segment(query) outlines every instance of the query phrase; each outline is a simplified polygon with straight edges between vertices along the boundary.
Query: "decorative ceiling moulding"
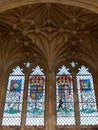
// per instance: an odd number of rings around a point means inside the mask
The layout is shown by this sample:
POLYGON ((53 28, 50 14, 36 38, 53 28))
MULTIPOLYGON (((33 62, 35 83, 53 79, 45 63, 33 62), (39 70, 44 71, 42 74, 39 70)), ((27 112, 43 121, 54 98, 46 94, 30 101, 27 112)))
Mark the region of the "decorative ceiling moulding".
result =
POLYGON ((18 0, 0 0, 0 12, 15 8, 21 6, 32 4, 39 3, 57 3, 70 5, 79 7, 86 8, 87 9, 95 12, 98 13, 98 0, 20 0, 22 1, 18 0))

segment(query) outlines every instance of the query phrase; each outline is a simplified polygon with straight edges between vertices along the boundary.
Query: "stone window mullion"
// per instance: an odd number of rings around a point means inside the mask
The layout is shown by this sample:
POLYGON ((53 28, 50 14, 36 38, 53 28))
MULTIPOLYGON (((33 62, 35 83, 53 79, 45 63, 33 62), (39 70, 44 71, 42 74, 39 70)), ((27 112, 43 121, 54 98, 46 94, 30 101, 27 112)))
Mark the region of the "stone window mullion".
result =
POLYGON ((46 130, 55 130, 55 126, 56 122, 55 124, 56 119, 55 108, 55 73, 53 72, 49 72, 47 75, 47 88, 46 95, 47 99, 46 97, 46 104, 47 102, 46 106, 47 104, 46 109, 46 130))
POLYGON ((26 112, 27 104, 28 90, 28 86, 29 78, 28 73, 26 73, 24 86, 24 90, 23 99, 22 110, 21 123, 21 130, 25 127, 26 117, 26 112))
POLYGON ((74 71, 72 75, 73 83, 73 90, 74 104, 75 116, 76 126, 78 130, 80 130, 80 119, 79 108, 78 95, 77 85, 76 78, 76 73, 74 71))

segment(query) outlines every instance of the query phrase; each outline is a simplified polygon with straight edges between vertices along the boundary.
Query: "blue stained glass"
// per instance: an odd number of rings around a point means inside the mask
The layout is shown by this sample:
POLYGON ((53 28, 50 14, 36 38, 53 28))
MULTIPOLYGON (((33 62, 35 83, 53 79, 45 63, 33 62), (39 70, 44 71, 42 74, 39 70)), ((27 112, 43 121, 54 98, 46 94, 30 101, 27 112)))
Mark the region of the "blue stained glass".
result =
POLYGON ((11 80, 11 83, 10 92, 15 92, 20 93, 21 92, 22 80, 11 80))
POLYGON ((70 73, 67 71, 70 70, 63 65, 57 74, 56 79, 56 104, 57 120, 57 125, 75 125, 74 109, 73 94, 73 90, 72 77, 70 73))
MULTIPOLYGON (((63 81, 60 82, 62 82, 62 85, 58 85, 58 99, 59 97, 58 106, 58 110, 57 111, 59 115, 63 115, 64 117, 64 114, 68 116, 68 114, 71 115, 72 113, 70 112, 74 112, 74 109, 72 103, 73 105, 72 101, 73 102, 72 100, 73 96, 72 98, 73 94, 71 88, 71 81, 68 81, 63 83, 63 82, 65 80, 63 79, 62 78, 63 81)), ((67 77, 68 79, 68 76, 64 76, 67 77)))
POLYGON ((80 114, 80 121, 81 125, 97 125, 98 123, 98 115, 96 103, 94 88, 93 80, 92 75, 88 70, 88 68, 86 68, 83 64, 83 67, 82 65, 80 69, 79 67, 79 72, 77 74, 77 79, 78 95, 79 104, 80 114))
POLYGON ((69 84, 65 85, 59 85, 58 88, 58 93, 59 97, 60 97, 65 101, 70 97, 71 93, 71 88, 69 84))
POLYGON ((91 88, 90 79, 83 79, 81 80, 80 81, 80 87, 81 91, 91 91, 91 88))
POLYGON ((11 126, 18 125, 19 127, 21 119, 22 105, 23 96, 24 80, 25 76, 24 75, 22 72, 22 68, 21 70, 19 66, 17 66, 9 76, 8 84, 7 88, 6 97, 4 110, 3 117, 2 125, 8 126, 6 125, 13 125, 11 126))
POLYGON ((11 80, 11 86, 9 92, 9 98, 12 98, 13 99, 12 95, 13 97, 14 95, 14 100, 12 101, 10 101, 6 104, 8 104, 8 108, 7 110, 6 108, 4 112, 12 114, 15 114, 20 112, 22 111, 18 109, 20 109, 20 96, 21 90, 22 80, 11 80), (16 102, 17 100, 17 104, 16 102))
POLYGON ((30 126, 35 125, 44 125, 44 111, 45 95, 45 76, 39 66, 38 66, 34 69, 33 70, 33 71, 30 76, 29 79, 29 86, 28 97, 27 110, 26 125, 32 125, 30 126))

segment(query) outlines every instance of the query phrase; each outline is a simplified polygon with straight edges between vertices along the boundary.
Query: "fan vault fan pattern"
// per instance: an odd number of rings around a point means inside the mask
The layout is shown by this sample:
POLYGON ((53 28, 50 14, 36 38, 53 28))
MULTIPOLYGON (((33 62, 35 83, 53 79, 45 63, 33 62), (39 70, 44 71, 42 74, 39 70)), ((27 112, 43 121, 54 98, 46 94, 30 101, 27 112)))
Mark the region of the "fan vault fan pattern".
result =
POLYGON ((17 8, 7 11, 0 13, 0 43, 1 41, 0 48, 0 60, 3 56, 3 59, 1 63, 0 62, 0 66, 4 66, 7 67, 12 64, 20 60, 20 57, 22 61, 22 59, 31 58, 38 62, 42 64, 44 63, 44 66, 50 70, 54 68, 60 63, 65 60, 71 58, 76 58, 74 59, 80 58, 81 60, 88 61, 91 65, 96 66, 98 59, 96 58, 98 46, 97 44, 98 40, 98 14, 94 14, 94 13, 84 9, 71 6, 65 5, 46 3, 47 4, 37 4, 25 6, 17 8))
MULTIPOLYGON (((8 10, 0 13, 0 77, 1 81, 2 81, 6 74, 7 69, 17 64, 18 63, 29 61, 33 61, 32 63, 38 64, 43 66, 43 68, 47 70, 49 72, 53 72, 58 66, 62 64, 68 60, 74 60, 78 61, 78 63, 82 61, 92 66, 95 72, 97 73, 98 71, 98 66, 97 68, 98 60, 98 43, 97 45, 98 39, 98 14, 82 8, 67 5, 52 3, 37 3, 30 5, 26 5, 8 10)), ((7 83, 1 83, 0 81, 0 87, 5 85, 7 83)))

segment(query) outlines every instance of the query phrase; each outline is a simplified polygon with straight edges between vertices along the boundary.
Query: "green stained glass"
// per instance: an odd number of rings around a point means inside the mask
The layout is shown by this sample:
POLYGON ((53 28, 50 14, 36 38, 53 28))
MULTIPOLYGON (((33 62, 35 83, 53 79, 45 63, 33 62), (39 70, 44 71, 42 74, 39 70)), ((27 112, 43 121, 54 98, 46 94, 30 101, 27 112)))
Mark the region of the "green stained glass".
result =
POLYGON ((25 77, 23 73, 22 72, 22 68, 21 70, 19 66, 17 66, 9 76, 8 84, 7 88, 6 97, 4 110, 2 124, 3 125, 5 126, 10 125, 14 126, 15 125, 19 126, 21 121, 22 104, 23 96, 24 80, 25 77))
POLYGON ((74 104, 73 100, 74 102, 73 95, 73 90, 72 77, 70 73, 69 73, 67 68, 64 66, 62 66, 60 70, 59 68, 60 71, 57 73, 56 80, 56 104, 57 120, 57 125, 75 125, 74 109, 74 104))
POLYGON ((44 114, 45 108, 44 110, 45 100, 45 76, 43 72, 42 71, 38 65, 34 70, 33 68, 33 70, 29 77, 28 95, 27 108, 26 124, 27 125, 32 125, 30 126, 37 125, 37 126, 42 125, 43 127, 44 123, 44 114))
POLYGON ((85 66, 82 66, 79 70, 79 72, 77 74, 77 79, 78 95, 79 104, 80 112, 80 121, 81 125, 97 125, 98 123, 98 115, 96 103, 94 88, 93 79, 91 74, 85 66))

